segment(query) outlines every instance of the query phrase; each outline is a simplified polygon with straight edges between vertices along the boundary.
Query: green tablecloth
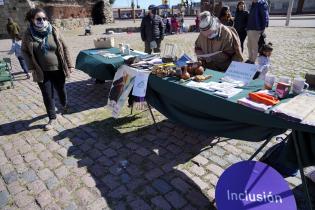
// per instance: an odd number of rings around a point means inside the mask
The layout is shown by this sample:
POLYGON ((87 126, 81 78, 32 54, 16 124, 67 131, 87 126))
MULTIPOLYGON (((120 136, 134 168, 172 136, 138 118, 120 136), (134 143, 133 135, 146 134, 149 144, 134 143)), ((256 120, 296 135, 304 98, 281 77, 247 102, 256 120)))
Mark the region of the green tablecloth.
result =
MULTIPOLYGON (((150 75, 147 92, 147 99, 149 103, 168 118, 174 121, 213 135, 249 141, 260 141, 265 139, 282 133, 288 129, 294 129, 307 138, 299 138, 302 147, 309 150, 307 154, 304 158, 304 163, 315 164, 315 142, 311 140, 315 135, 315 128, 310 126, 300 124, 287 121, 276 116, 269 114, 269 111, 263 112, 246 107, 237 103, 237 99, 247 96, 249 92, 256 91, 263 87, 263 81, 259 80, 252 81, 248 86, 244 87, 242 92, 231 98, 227 99, 217 96, 210 92, 185 86, 185 83, 179 84, 178 79, 174 78, 160 78, 154 75, 150 75)), ((206 75, 211 74, 213 77, 209 81, 219 81, 223 74, 215 71, 207 70, 205 73, 206 75)), ((294 151, 294 147, 289 150, 294 151)))
MULTIPOLYGON (((82 70, 82 71, 86 73, 91 77, 100 80, 111 80, 113 79, 116 72, 119 67, 124 64, 124 60, 122 56, 110 59, 107 59, 100 55, 96 54, 95 53, 100 50, 105 50, 109 52, 114 54, 121 55, 121 54, 118 48, 110 48, 108 49, 92 49, 80 51, 79 55, 77 56, 76 63, 76 69, 82 70)), ((131 52, 132 55, 138 55, 137 53, 131 52)))

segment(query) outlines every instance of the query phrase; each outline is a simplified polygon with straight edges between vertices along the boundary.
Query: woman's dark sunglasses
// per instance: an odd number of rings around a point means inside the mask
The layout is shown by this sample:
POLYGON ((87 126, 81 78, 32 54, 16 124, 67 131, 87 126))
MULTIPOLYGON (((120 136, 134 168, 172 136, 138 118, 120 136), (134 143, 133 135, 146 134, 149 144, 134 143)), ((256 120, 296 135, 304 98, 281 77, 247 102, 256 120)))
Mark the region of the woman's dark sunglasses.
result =
POLYGON ((39 17, 35 19, 40 22, 42 21, 46 21, 48 19, 46 17, 42 18, 43 17, 39 17))

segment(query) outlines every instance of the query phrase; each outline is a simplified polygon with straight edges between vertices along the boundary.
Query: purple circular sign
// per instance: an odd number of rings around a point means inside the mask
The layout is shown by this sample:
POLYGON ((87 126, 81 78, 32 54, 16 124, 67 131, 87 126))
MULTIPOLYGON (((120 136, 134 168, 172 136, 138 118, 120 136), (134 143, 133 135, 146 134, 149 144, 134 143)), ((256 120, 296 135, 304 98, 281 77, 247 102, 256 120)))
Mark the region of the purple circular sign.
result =
POLYGON ((271 167, 263 163, 254 161, 242 161, 231 166, 222 174, 217 184, 215 194, 216 201, 218 210, 285 210, 297 210, 295 199, 287 183, 279 173, 271 167))

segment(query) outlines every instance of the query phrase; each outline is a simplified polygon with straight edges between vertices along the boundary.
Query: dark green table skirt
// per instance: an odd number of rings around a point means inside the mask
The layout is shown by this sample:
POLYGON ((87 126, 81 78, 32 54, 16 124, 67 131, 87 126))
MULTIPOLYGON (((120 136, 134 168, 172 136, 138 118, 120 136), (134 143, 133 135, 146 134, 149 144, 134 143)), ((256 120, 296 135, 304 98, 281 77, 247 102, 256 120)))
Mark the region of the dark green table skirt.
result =
MULTIPOLYGON (((289 122, 276 116, 270 114, 269 111, 265 112, 258 111, 236 103, 238 99, 246 96, 250 92, 260 90, 263 85, 263 81, 257 80, 251 82, 248 86, 244 87, 242 92, 231 98, 227 99, 217 96, 210 92, 188 87, 183 84, 178 84, 178 79, 172 78, 160 78, 154 75, 150 75, 147 92, 147 100, 151 105, 168 118, 174 121, 207 133, 213 135, 249 141, 261 141, 265 139, 282 133, 289 129, 293 129, 300 133, 298 139, 305 149, 309 150, 303 159, 303 162, 308 164, 315 164, 315 142, 313 141, 315 137, 315 128, 310 126, 289 122)), ((209 74, 213 75, 210 81, 217 81, 224 75, 218 72, 207 70, 205 74, 209 74)), ((294 151, 294 147, 288 150, 291 156, 294 151)))

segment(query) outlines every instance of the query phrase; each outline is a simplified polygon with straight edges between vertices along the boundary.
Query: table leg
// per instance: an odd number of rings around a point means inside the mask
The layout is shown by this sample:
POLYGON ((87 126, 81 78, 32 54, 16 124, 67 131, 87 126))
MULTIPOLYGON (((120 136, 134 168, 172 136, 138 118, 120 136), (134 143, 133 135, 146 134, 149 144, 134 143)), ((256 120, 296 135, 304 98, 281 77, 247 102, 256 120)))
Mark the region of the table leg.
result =
POLYGON ((272 140, 272 137, 269 137, 269 138, 265 140, 265 141, 256 151, 248 160, 253 160, 262 149, 272 140))
POLYGON ((301 176, 302 184, 305 196, 306 200, 307 198, 308 208, 310 210, 312 210, 312 205, 309 192, 307 185, 305 176, 302 163, 300 149, 299 143, 296 138, 296 133, 293 129, 292 132, 292 136, 296 153, 297 158, 300 172, 301 176))
POLYGON ((146 101, 150 114, 154 122, 154 124, 159 130, 159 127, 156 122, 152 109, 151 105, 146 101))

